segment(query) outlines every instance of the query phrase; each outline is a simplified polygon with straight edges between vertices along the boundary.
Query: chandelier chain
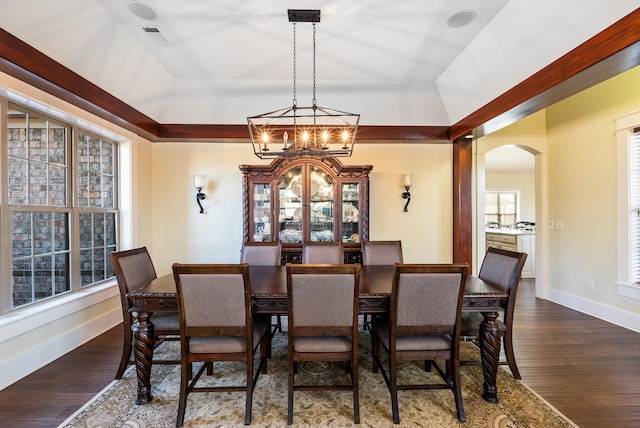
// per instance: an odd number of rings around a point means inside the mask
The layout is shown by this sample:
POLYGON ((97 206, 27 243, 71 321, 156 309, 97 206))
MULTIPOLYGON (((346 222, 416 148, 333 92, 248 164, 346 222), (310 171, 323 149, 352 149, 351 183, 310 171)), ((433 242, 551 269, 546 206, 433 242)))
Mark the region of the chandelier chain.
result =
POLYGON ((316 23, 313 23, 313 101, 312 99, 313 107, 315 108, 317 104, 316 93, 316 23))
POLYGON ((293 107, 295 108, 297 104, 296 93, 296 24, 294 21, 293 26, 293 107))

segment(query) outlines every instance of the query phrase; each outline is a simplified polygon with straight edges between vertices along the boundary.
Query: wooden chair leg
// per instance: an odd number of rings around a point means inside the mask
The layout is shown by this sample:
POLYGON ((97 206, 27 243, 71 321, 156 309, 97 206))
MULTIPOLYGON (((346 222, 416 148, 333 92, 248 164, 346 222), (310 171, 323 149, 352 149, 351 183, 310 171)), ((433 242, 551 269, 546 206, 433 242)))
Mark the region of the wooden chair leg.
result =
POLYGON ((290 425, 293 423, 293 410, 294 378, 295 364, 291 359, 288 364, 288 405, 287 424, 290 425))
POLYGON ((253 388, 253 370, 252 357, 247 363, 246 393, 245 404, 245 415, 244 424, 249 426, 251 419, 252 400, 253 388))
POLYGON ((116 373, 115 378, 117 380, 121 379, 129 364, 131 358, 133 346, 133 342, 132 333, 129 327, 129 334, 125 334, 122 354, 120 363, 116 373))
POLYGON ((353 390, 353 396, 354 402, 353 406, 354 410, 354 424, 360 424, 359 401, 359 392, 358 369, 358 363, 357 356, 355 356, 352 363, 349 365, 352 367, 351 374, 351 378, 353 390))
POLYGON ((267 373, 267 361, 270 354, 270 346, 271 342, 269 333, 267 332, 262 338, 260 344, 260 354, 262 371, 263 375, 267 373))
POLYGON ((389 386, 391 398, 392 406, 392 413, 394 424, 399 424, 400 422, 398 404, 398 400, 397 391, 398 393, 397 385, 396 368, 394 363, 390 361, 389 368, 389 386))
POLYGON ((376 335, 372 333, 371 335, 371 339, 372 345, 371 344, 372 354, 372 372, 374 373, 378 373, 379 367, 380 342, 376 335))
POLYGON ((466 420, 462 396, 461 392, 460 369, 460 365, 458 361, 452 362, 453 378, 453 390, 455 401, 458 418, 461 422, 465 422, 466 420))
POLYGON ((515 379, 521 379, 521 374, 520 376, 519 370, 516 363, 515 355, 513 349, 511 334, 507 333, 504 338, 504 346, 506 358, 510 369, 515 379))
POLYGON ((276 326, 277 326, 279 332, 281 333, 283 332, 282 327, 282 323, 281 316, 279 313, 277 316, 277 322, 276 326))
POLYGON ((188 384, 191 377, 191 365, 184 363, 181 366, 181 374, 180 389, 178 409, 176 423, 176 427, 182 427, 184 422, 188 392, 188 384))

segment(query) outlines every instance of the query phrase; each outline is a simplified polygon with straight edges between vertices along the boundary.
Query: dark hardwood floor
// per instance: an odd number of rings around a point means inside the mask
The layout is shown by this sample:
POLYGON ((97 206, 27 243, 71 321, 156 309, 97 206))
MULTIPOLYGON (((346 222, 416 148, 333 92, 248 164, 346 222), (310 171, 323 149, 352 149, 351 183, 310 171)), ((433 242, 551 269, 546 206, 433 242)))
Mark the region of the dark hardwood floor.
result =
MULTIPOLYGON (((533 280, 523 280, 519 290, 515 324, 515 351, 523 381, 582 428, 621 427, 640 427, 640 334, 625 329, 535 297, 533 280)), ((112 381, 119 361, 122 336, 120 325, 0 392, 0 427, 55 427, 112 381)))

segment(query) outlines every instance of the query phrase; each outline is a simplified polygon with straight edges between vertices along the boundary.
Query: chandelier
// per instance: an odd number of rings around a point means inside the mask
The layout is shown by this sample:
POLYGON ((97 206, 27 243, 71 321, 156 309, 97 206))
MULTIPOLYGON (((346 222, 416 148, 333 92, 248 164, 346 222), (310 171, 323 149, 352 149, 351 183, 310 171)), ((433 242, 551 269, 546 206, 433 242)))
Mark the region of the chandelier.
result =
POLYGON ((317 105, 316 96, 316 23, 320 22, 320 10, 294 10, 288 9, 289 20, 293 26, 293 101, 292 106, 247 118, 249 131, 254 152, 261 159, 285 156, 316 155, 351 156, 357 132, 360 115, 323 107, 317 105), (313 98, 311 107, 301 107, 297 105, 296 92, 296 22, 311 22, 313 26, 313 98))

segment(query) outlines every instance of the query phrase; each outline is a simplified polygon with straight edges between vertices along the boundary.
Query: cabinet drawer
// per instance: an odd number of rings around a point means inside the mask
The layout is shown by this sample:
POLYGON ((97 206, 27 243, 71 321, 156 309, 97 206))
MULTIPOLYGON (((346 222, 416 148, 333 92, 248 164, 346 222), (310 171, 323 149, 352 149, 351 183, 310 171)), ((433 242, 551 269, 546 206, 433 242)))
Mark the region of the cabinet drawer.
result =
POLYGON ((514 244, 510 244, 501 242, 491 241, 487 241, 486 244, 487 249, 490 247, 512 251, 517 251, 517 247, 515 243, 514 244))
POLYGON ((512 244, 515 246, 517 242, 517 236, 515 235, 496 234, 492 233, 487 233, 486 236, 486 241, 489 242, 495 242, 508 244, 512 244))

